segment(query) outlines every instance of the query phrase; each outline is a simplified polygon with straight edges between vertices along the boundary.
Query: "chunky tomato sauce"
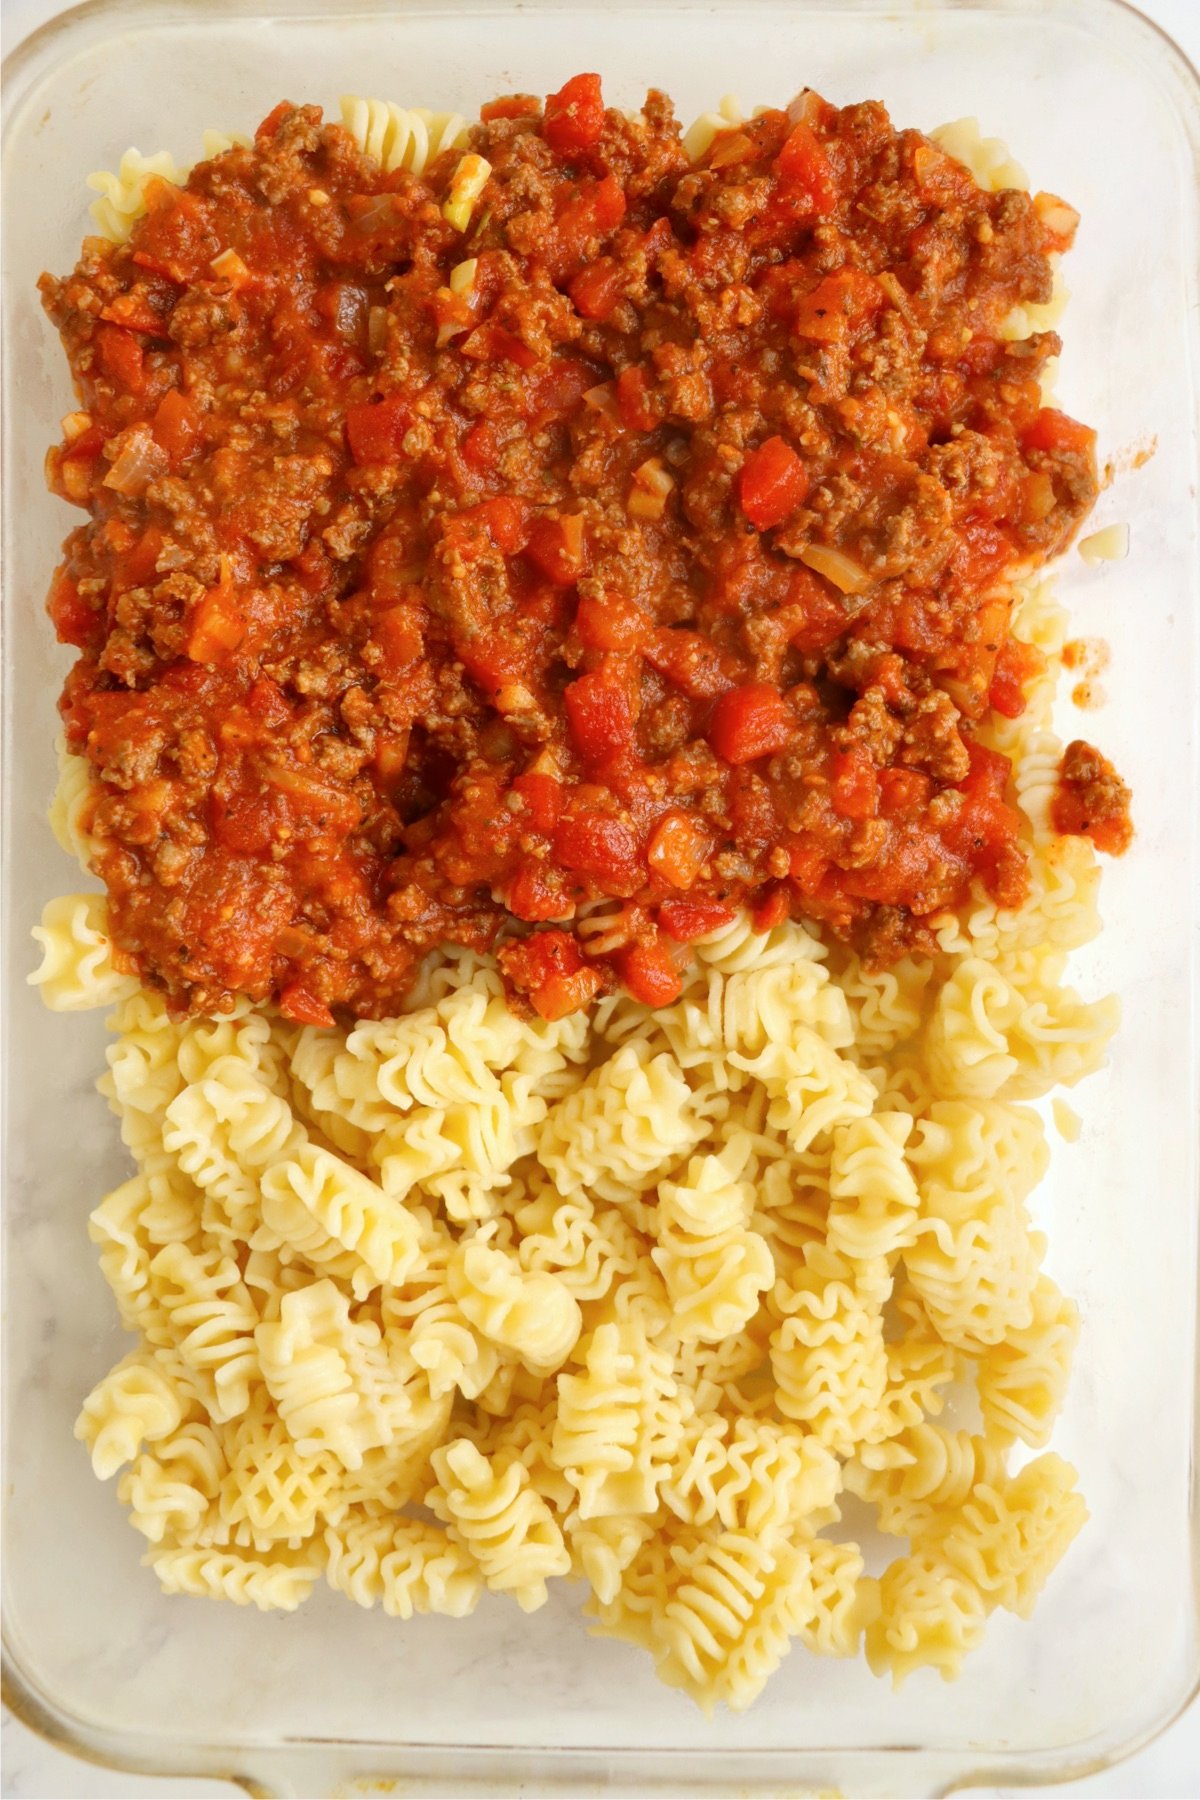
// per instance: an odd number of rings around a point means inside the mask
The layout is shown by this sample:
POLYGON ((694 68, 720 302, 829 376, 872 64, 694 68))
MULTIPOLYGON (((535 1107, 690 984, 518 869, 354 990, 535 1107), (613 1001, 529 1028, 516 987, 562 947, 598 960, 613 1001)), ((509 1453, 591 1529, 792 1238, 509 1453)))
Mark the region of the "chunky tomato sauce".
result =
POLYGON ((421 176, 383 173, 313 107, 277 107, 253 142, 194 168, 182 190, 158 182, 128 245, 89 240, 73 275, 42 281, 81 399, 48 463, 53 488, 86 508, 49 596, 58 636, 81 650, 61 700, 70 746, 88 757, 95 783, 91 823, 119 947, 179 1007, 218 1009, 240 991, 306 1021, 394 1010, 421 955, 441 942, 498 947, 512 985, 549 1017, 621 982, 651 1003, 674 997, 687 943, 748 906, 762 924, 791 915, 820 922, 880 964, 928 941, 928 915, 962 900, 974 878, 1008 905, 1027 888, 1007 761, 978 742, 979 721, 1020 712, 1034 655, 1009 636, 1009 578, 1063 547, 1097 490, 1092 431, 1042 404, 1038 377, 1058 338, 1005 342, 999 326, 1014 306, 1050 296, 1050 253, 1068 246, 1075 216, 1051 196, 982 192, 962 166, 872 102, 836 110, 813 95, 721 134, 693 167, 666 97, 653 92, 636 122, 603 107, 597 78, 583 75, 542 106, 523 96, 487 106, 470 146, 492 169, 464 232, 442 215, 462 153, 448 150, 421 176), (599 901, 613 914, 600 937, 576 926, 599 901))

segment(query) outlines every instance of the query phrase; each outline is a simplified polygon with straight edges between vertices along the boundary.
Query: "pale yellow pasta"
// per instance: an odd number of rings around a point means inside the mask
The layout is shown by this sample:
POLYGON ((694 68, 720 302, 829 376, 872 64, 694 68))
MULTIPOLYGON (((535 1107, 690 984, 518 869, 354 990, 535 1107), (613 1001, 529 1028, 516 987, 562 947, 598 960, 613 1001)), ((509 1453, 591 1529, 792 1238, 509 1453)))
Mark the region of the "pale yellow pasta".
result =
POLYGON ((659 1495, 664 1506, 685 1525, 706 1526, 716 1521, 723 1529, 748 1531, 765 1542, 788 1534, 808 1516, 828 1509, 842 1486, 837 1458, 814 1436, 787 1424, 747 1418, 729 1419, 718 1412, 696 1413, 685 1424, 681 1442, 659 1495))
POLYGON ((49 810, 49 822, 60 847, 77 862, 85 873, 90 871, 95 841, 87 828, 93 793, 90 765, 85 757, 69 752, 64 738, 60 735, 57 740, 58 779, 49 810))
POLYGON ((863 1261, 892 1256, 914 1242, 920 1203, 916 1182, 903 1154, 913 1124, 905 1113, 880 1111, 835 1129, 830 1174, 830 1202, 826 1221, 829 1246, 851 1259, 863 1261))
POLYGON ((688 155, 694 163, 700 161, 718 134, 743 122, 745 115, 736 96, 730 94, 723 97, 716 111, 706 112, 698 116, 684 134, 683 142, 688 155))
POLYGON ((1076 1471, 1054 1453, 1044 1453, 1013 1476, 977 1484, 960 1510, 934 1519, 920 1539, 968 1579, 989 1609, 998 1605, 1027 1618, 1046 1580, 1086 1520, 1088 1508, 1075 1487, 1076 1471))
POLYGON ((193 1398, 171 1378, 169 1366, 149 1348, 131 1352, 104 1377, 88 1395, 75 1425, 75 1436, 88 1447, 96 1475, 103 1481, 137 1456, 144 1442, 153 1443, 168 1436, 179 1426, 193 1398))
POLYGON ((103 895, 92 893, 62 896, 48 901, 32 934, 42 949, 42 961, 27 979, 38 987, 45 1005, 56 1011, 76 1011, 111 1005, 135 993, 136 981, 116 966, 108 933, 107 903, 103 895))
POLYGON ((406 1620, 418 1614, 437 1614, 460 1619, 474 1610, 484 1586, 480 1567, 470 1553, 444 1528, 405 1518, 357 1514, 327 1528, 324 1535, 328 1558, 324 1572, 331 1586, 360 1606, 369 1608, 380 1602, 385 1613, 406 1620))
POLYGON ((673 1330, 681 1341, 717 1342, 741 1330, 758 1309, 760 1293, 772 1284, 776 1272, 767 1240, 747 1226, 752 1196, 749 1186, 730 1178, 729 1166, 718 1154, 693 1157, 680 1181, 664 1181, 659 1188, 656 1224, 657 1245, 650 1254, 663 1275, 671 1302, 673 1330))
POLYGON ((1039 1450, 1046 1445, 1055 1419, 1063 1403, 1079 1324, 1079 1311, 1048 1276, 1041 1274, 1031 1296, 1032 1317, 1027 1325, 1013 1327, 1003 1340, 985 1349, 976 1366, 978 1399, 985 1426, 998 1439, 1014 1437, 1039 1450))
POLYGON ((877 1505, 879 1529, 896 1535, 913 1536, 931 1524, 935 1515, 962 1507, 978 1483, 991 1483, 1004 1475, 1003 1452, 997 1444, 987 1438, 922 1422, 875 1446, 862 1446, 845 1468, 846 1487, 861 1498, 877 1505))
POLYGON ((386 101, 343 95, 340 102, 342 122, 361 152, 390 172, 402 168, 418 175, 447 148, 464 146, 468 139, 467 123, 457 114, 431 112, 423 108, 404 108, 386 101))
POLYGON ((185 1244, 175 1241, 158 1250, 149 1264, 149 1287, 172 1344, 191 1373, 214 1420, 222 1421, 235 1417, 248 1406, 251 1386, 260 1376, 254 1337, 259 1317, 237 1263, 215 1246, 196 1251, 185 1244))
POLYGON ((281 1550, 262 1555, 234 1550, 168 1547, 149 1551, 145 1560, 153 1568, 165 1593, 231 1600, 238 1605, 254 1605, 260 1610, 294 1611, 309 1597, 325 1563, 324 1546, 306 1545, 295 1551, 281 1550))
POLYGON ((986 190, 994 192, 1007 188, 1028 190, 1028 178, 1000 138, 983 138, 977 119, 973 117, 964 117, 935 128, 930 134, 931 139, 949 155, 966 167, 979 185, 986 190))
POLYGON ((673 1057, 665 1053, 649 1057, 638 1044, 624 1045, 551 1111, 538 1141, 537 1155, 566 1196, 581 1188, 604 1200, 619 1202, 635 1198, 654 1184, 655 1177, 693 1149, 705 1137, 708 1125, 696 1109, 690 1089, 673 1057))
POLYGON ((87 176, 87 183, 100 197, 91 203, 89 210, 101 235, 119 244, 127 239, 136 223, 146 212, 148 191, 153 181, 160 180, 176 185, 183 179, 171 155, 165 151, 146 157, 133 147, 122 155, 117 172, 98 171, 87 176))
POLYGON ((397 1429, 411 1422, 412 1404, 403 1371, 393 1368, 381 1347, 382 1335, 377 1324, 351 1319, 347 1297, 327 1278, 283 1296, 278 1322, 260 1324, 253 1335, 263 1378, 292 1438, 303 1452, 327 1449, 352 1470, 360 1467, 365 1452, 388 1443, 397 1429))
POLYGON ((964 1657, 981 1643, 988 1610, 979 1592, 956 1568, 934 1553, 917 1550, 889 1565, 879 1583, 879 1607, 876 1619, 867 1627, 865 1645, 867 1659, 873 1674, 890 1675, 896 1688, 916 1669, 935 1668, 948 1681, 960 1674, 964 1657))
POLYGON ((526 1271, 516 1259, 486 1242, 486 1234, 459 1244, 451 1256, 448 1268, 448 1288, 469 1322, 489 1341, 521 1358, 532 1373, 549 1375, 562 1366, 578 1338, 582 1324, 579 1306, 568 1286, 547 1271, 526 1271))
POLYGON ((432 1461, 438 1484, 426 1494, 426 1503, 476 1563, 489 1590, 512 1594, 523 1611, 534 1611, 547 1601, 546 1580, 569 1573, 571 1560, 562 1533, 549 1508, 533 1488, 524 1465, 513 1456, 486 1459, 468 1439, 460 1439, 435 1451, 432 1461))
POLYGON ((356 1169, 329 1152, 301 1143, 292 1159, 276 1161, 264 1172, 259 1188, 263 1225, 272 1236, 299 1254, 315 1269, 345 1275, 355 1295, 360 1299, 383 1282, 401 1283, 420 1256, 420 1231, 417 1218, 356 1169))
POLYGON ((844 1456, 874 1432, 889 1375, 881 1309, 891 1287, 886 1259, 858 1265, 823 1246, 812 1246, 804 1252, 804 1266, 790 1286, 781 1283, 776 1299, 782 1319, 770 1338, 779 1412, 809 1428, 827 1447, 844 1456))
POLYGON ((656 1510, 659 1488, 678 1450, 692 1404, 674 1380, 671 1353, 648 1342, 640 1325, 611 1323, 598 1326, 592 1334, 581 1373, 558 1376, 558 1409, 553 1433, 552 1458, 579 1495, 579 1514, 585 1520, 613 1514, 645 1515, 656 1510))

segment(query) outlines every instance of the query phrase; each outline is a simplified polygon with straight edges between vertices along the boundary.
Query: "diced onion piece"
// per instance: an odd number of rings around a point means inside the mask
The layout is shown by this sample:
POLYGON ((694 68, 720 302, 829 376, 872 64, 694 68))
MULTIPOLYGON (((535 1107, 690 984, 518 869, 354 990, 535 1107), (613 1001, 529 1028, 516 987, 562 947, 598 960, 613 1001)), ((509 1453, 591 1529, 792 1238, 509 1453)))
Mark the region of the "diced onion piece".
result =
POLYGON ((221 252, 210 261, 210 270, 219 279, 229 282, 235 288, 240 287, 250 280, 250 272, 239 254, 231 248, 221 252))
POLYGON ((1105 561, 1121 561, 1128 555, 1130 538, 1128 523, 1117 523, 1096 531, 1079 542, 1079 551, 1084 561, 1091 567, 1105 561))
POLYGON ((716 169, 728 166, 747 159, 754 149, 752 138, 743 132, 730 132, 722 132, 714 143, 709 160, 709 166, 716 169))
POLYGON ((84 411, 76 411, 65 415, 59 424, 65 440, 68 445, 73 443, 91 427, 92 422, 90 414, 84 411))
MULTIPOLYGON (((76 504, 86 504, 89 497, 90 465, 78 459, 64 458, 57 465, 57 478, 65 497, 76 504)), ((54 466, 47 460, 47 486, 54 492, 54 466)))
POLYGON ((444 348, 447 344, 468 331, 470 327, 465 322, 447 321, 439 325, 436 341, 436 348, 444 348))
POLYGON ((443 218, 457 230, 465 231, 470 221, 473 210, 491 174, 491 163, 474 153, 468 153, 460 159, 451 182, 448 198, 442 208, 443 218))
POLYGON ((119 452, 103 483, 105 487, 129 497, 141 496, 149 483, 165 475, 168 468, 167 454, 157 443, 147 425, 139 424, 121 434, 119 452))
POLYGON ((643 462, 634 472, 633 483, 627 504, 628 513, 636 517, 651 519, 662 518, 667 499, 675 485, 675 479, 664 467, 660 458, 652 457, 643 462))
POLYGON ((816 123, 821 107, 821 99, 815 90, 806 87, 790 102, 786 110, 790 124, 805 123, 811 127, 816 123))
POLYGON ((460 262, 450 271, 449 286, 452 292, 459 295, 469 292, 474 285, 478 264, 478 258, 469 258, 460 262))
POLYGON ((866 592, 872 585, 871 578, 859 563, 843 552, 832 547, 813 544, 804 547, 799 553, 799 559, 815 572, 827 579, 844 594, 859 594, 866 592))
POLYGON ((586 390, 582 396, 583 404, 590 409, 615 418, 616 414, 615 392, 612 384, 605 382, 596 385, 586 390))
POLYGON ((388 309, 380 305, 371 305, 368 314, 368 343, 372 354, 380 354, 386 346, 388 325, 388 309))

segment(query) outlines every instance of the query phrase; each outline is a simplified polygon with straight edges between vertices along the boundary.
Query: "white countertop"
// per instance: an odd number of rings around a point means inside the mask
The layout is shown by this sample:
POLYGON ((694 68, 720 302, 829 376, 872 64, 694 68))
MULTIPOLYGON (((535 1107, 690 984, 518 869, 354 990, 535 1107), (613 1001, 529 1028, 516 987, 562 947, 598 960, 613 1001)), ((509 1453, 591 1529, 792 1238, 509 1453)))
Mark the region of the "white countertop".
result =
MULTIPOLYGON (((149 1779, 103 1769, 72 1758, 43 1740, 5 1711, 2 1721, 2 1770, 0 1794, 13 1800, 187 1800, 240 1793, 231 1783, 149 1779)), ((1108 1771, 1056 1789, 976 1789, 982 1800, 990 1795, 1057 1796, 1061 1800, 1100 1800, 1196 1800, 1200 1793, 1200 1702, 1199 1698, 1171 1727, 1133 1758, 1108 1771)), ((1200 0, 1136 0, 1141 10, 1164 27, 1200 65, 1200 0)), ((6 55, 22 38, 50 17, 70 9, 71 0, 3 0, 3 50, 6 55)))

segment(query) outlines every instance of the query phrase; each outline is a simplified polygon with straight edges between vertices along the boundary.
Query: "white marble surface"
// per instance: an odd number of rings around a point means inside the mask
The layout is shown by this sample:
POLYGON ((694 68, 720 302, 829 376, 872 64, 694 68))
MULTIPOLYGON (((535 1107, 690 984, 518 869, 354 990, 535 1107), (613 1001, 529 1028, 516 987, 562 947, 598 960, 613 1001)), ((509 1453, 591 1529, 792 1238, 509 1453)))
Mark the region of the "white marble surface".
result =
MULTIPOLYGON (((95 1767, 61 1753, 6 1713, 2 1723, 2 1794, 17 1800, 148 1800, 173 1796, 217 1796, 238 1792, 231 1784, 142 1778, 95 1767)), ((1104 1796, 1114 1800, 1193 1800, 1200 1794, 1200 1702, 1196 1703, 1151 1745, 1119 1767, 1051 1792, 1067 1797, 1104 1796)), ((1141 10, 1158 21, 1200 62, 1200 0, 1141 0, 1141 10)), ((42 21, 69 8, 64 0, 4 0, 0 20, 5 54, 42 21)), ((1017 1790, 986 1790, 996 1794, 1017 1790)), ((1022 1789, 1031 1795, 1042 1790, 1022 1789)))

